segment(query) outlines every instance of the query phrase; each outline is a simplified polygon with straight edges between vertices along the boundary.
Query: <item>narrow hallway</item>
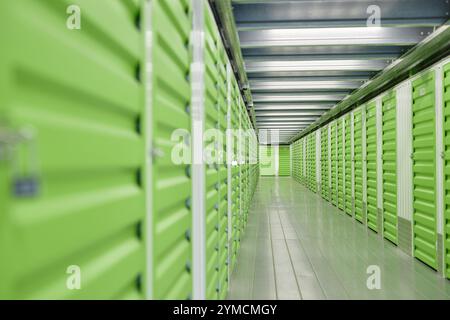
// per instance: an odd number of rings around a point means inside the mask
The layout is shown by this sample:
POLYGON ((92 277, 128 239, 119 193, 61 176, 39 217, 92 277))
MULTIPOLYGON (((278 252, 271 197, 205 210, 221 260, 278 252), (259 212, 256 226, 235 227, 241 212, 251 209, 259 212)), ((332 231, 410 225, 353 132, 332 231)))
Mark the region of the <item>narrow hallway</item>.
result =
POLYGON ((318 195, 313 193, 290 177, 274 178, 261 177, 251 209, 247 230, 242 240, 239 261, 232 275, 229 299, 450 299, 450 282, 441 277, 427 266, 409 256, 398 248, 324 200, 318 195), (381 282, 380 289, 368 289, 367 280, 372 273, 366 269, 370 266, 379 266, 381 282))

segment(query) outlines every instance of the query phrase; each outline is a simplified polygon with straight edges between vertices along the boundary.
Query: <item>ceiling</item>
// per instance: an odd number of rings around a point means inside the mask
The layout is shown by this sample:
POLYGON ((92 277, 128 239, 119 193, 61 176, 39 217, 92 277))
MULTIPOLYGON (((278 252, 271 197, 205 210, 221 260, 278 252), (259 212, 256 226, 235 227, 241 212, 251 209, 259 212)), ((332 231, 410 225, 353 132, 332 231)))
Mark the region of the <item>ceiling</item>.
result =
POLYGON ((233 9, 246 71, 251 90, 257 125, 259 132, 260 143, 284 144, 289 143, 294 136, 316 120, 323 114, 386 67, 396 59, 433 32, 436 28, 446 22, 449 16, 449 0, 358 0, 317 0, 313 1, 253 0, 233 0, 233 9), (367 20, 379 7, 381 26, 367 26, 367 20))

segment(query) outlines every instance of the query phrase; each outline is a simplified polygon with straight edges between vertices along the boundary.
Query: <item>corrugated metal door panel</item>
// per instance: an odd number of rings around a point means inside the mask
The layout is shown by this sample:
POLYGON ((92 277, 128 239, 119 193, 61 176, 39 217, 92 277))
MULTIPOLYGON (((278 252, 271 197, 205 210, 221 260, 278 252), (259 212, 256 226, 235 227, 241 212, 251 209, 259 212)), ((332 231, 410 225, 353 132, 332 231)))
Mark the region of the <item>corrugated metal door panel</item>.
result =
POLYGON ((329 193, 328 195, 329 189, 329 178, 328 180, 329 173, 328 150, 328 126, 324 126, 321 130, 321 176, 322 180, 321 184, 322 188, 321 192, 322 196, 325 200, 329 200, 329 193))
POLYGON ((366 112, 366 164, 367 198, 367 223, 368 227, 378 233, 378 222, 377 199, 377 149, 376 109, 376 102, 372 102, 367 105, 366 112))
POLYGON ((162 150, 165 156, 154 160, 153 175, 153 236, 159 241, 154 241, 153 256, 154 265, 153 278, 154 287, 153 298, 158 299, 185 299, 192 296, 192 278, 190 270, 192 250, 189 233, 191 229, 191 214, 190 205, 191 183, 188 165, 175 165, 170 157, 172 148, 175 144, 170 138, 175 129, 184 129, 190 131, 191 125, 191 119, 186 107, 190 104, 191 92, 190 85, 185 76, 189 73, 189 68, 191 59, 188 45, 190 35, 191 17, 189 1, 176 2, 163 0, 153 2, 153 58, 156 63, 153 64, 153 134, 154 148, 162 150))
POLYGON ((279 149, 279 176, 289 176, 290 174, 290 153, 289 146, 280 146, 279 149))
POLYGON ((444 201, 444 220, 443 226, 444 248, 444 270, 446 277, 450 279, 450 62, 444 66, 443 70, 444 74, 443 79, 443 92, 444 126, 444 201))
POLYGON ((359 109, 354 112, 354 176, 354 187, 355 193, 354 197, 355 207, 355 219, 363 223, 363 161, 362 138, 362 111, 363 110, 359 109))
POLYGON ((336 122, 333 122, 330 127, 331 128, 330 132, 331 138, 331 203, 336 206, 337 206, 338 197, 337 196, 337 148, 336 127, 336 122))
POLYGON ((434 71, 429 71, 412 82, 413 109, 413 211, 413 232, 414 256, 435 269, 437 268, 437 248, 436 244, 437 240, 436 221, 436 179, 435 167, 436 163, 435 154, 435 84, 435 76, 434 71))
POLYGON ((299 142, 299 178, 299 182, 303 184, 304 168, 304 152, 303 137, 299 142))
POLYGON ((344 210, 344 168, 343 157, 344 159, 343 138, 343 123, 342 118, 337 121, 337 144, 338 148, 337 153, 337 174, 338 192, 337 197, 338 195, 338 209, 344 210))
POLYGON ((352 150, 352 131, 351 133, 352 128, 351 124, 352 118, 352 113, 348 113, 345 117, 345 203, 344 207, 347 214, 352 215, 353 213, 352 188, 352 163, 353 159, 352 150))
POLYGON ((145 147, 143 132, 136 125, 144 115, 143 86, 136 76, 136 67, 143 62, 143 36, 135 26, 135 19, 142 3, 97 1, 74 1, 83 8, 84 17, 90 17, 91 24, 84 24, 82 32, 72 31, 64 27, 66 22, 66 4, 58 1, 24 1, 3 1, 0 6, 0 28, 9 32, 1 32, 0 69, 0 122, 12 131, 28 132, 29 140, 17 144, 13 160, 1 164, 3 172, 0 221, 0 298, 17 299, 111 299, 123 297, 144 298, 144 288, 139 285, 145 269, 143 234, 141 230, 145 217, 145 188, 142 177, 145 147), (80 266, 82 274, 82 290, 68 290, 66 270, 72 265, 80 266))
POLYGON ((382 104, 382 150, 383 188, 383 234, 385 238, 396 244, 397 244, 397 168, 396 163, 397 159, 396 150, 396 95, 394 89, 383 97, 382 104))
POLYGON ((239 197, 240 193, 240 179, 239 175, 238 154, 238 142, 239 116, 238 108, 239 98, 239 91, 237 83, 233 76, 233 81, 232 85, 233 91, 232 98, 232 108, 231 112, 232 118, 232 126, 235 135, 233 136, 234 140, 233 151, 234 149, 233 155, 234 163, 232 172, 233 178, 233 194, 232 198, 233 200, 232 233, 233 244, 232 253, 232 269, 234 269, 236 262, 239 240, 240 201, 239 197))
MULTIPOLYGON (((219 143, 220 152, 219 171, 219 180, 218 184, 219 188, 219 260, 218 299, 225 299, 228 291, 228 240, 228 233, 227 229, 228 225, 228 188, 227 183, 228 175, 227 166, 228 168, 227 157, 227 140, 224 138, 219 143)), ((219 112, 218 127, 222 136, 226 137, 227 123, 227 115, 228 103, 227 99, 228 95, 226 63, 227 65, 227 55, 221 42, 219 40, 218 45, 218 58, 219 80, 218 84, 219 92, 219 99, 218 104, 219 112)))
MULTIPOLYGON (((213 136, 204 140, 207 149, 207 154, 212 154, 214 158, 208 159, 205 169, 206 182, 205 187, 206 236, 206 299, 217 299, 217 293, 219 257, 219 194, 218 190, 219 182, 217 156, 217 143, 213 136)), ((209 10, 209 5, 205 2, 205 50, 204 54, 205 62, 205 131, 216 129, 219 115, 218 104, 219 87, 218 48, 217 32, 215 24, 214 18, 209 10)))

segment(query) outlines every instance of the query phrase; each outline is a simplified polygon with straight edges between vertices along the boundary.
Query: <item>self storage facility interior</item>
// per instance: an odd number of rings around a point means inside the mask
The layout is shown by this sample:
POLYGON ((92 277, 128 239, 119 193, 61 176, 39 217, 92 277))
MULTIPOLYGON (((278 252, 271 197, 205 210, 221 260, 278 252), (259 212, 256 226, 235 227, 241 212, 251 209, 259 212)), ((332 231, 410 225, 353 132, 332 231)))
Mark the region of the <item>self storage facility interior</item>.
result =
POLYGON ((324 0, 316 1, 232 0, 17 0, 0 2, 0 264, 0 299, 450 299, 450 43, 449 0, 324 0))

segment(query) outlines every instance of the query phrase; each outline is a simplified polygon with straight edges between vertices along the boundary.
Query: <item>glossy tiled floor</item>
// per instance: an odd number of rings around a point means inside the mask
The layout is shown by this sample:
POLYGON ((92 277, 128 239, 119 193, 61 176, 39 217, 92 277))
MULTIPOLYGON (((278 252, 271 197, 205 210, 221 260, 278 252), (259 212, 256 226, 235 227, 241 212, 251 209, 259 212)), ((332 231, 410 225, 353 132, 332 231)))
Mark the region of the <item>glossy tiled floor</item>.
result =
POLYGON ((450 281, 443 278, 422 263, 404 253, 396 247, 327 202, 291 178, 274 178, 262 177, 256 192, 246 231, 242 240, 239 261, 232 275, 229 299, 450 299, 450 281), (371 265, 380 266, 381 288, 373 290, 367 289, 367 268, 371 265))

